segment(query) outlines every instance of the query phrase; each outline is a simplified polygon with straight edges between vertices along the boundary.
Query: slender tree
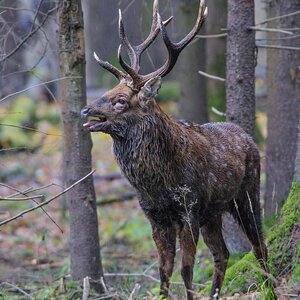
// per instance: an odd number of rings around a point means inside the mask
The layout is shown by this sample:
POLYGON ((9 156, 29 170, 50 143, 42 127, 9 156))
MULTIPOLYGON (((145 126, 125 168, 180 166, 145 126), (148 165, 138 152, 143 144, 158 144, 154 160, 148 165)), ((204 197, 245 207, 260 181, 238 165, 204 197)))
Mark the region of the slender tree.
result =
MULTIPOLYGON (((85 56, 83 26, 83 19, 80 0, 66 0, 58 2, 59 42, 60 56, 59 54, 61 77, 72 77, 72 79, 64 80, 62 84, 62 98, 61 102, 62 110, 63 140, 63 162, 64 184, 68 186, 90 172, 91 168, 91 150, 92 144, 90 134, 83 129, 80 117, 80 112, 82 108, 86 103, 85 88, 85 56)), ((70 216, 70 241, 71 271, 73 280, 79 280, 87 276, 99 282, 100 277, 103 276, 101 262, 98 232, 98 224, 95 200, 95 194, 92 177, 89 178, 72 190, 66 195, 70 216)), ((101 284, 95 285, 102 292, 101 284)))
MULTIPOLYGON (((300 52, 286 49, 268 49, 267 55, 268 57, 267 82, 268 86, 268 104, 267 108, 268 120, 268 135, 266 145, 266 178, 265 211, 265 215, 272 215, 275 211, 281 207, 289 192, 294 172, 294 168, 297 146, 297 130, 299 121, 300 109, 300 76, 299 72, 300 60, 300 52)), ((266 1, 267 10, 267 14, 269 18, 276 16, 286 15, 300 10, 300 4, 299 0, 291 0, 287 1, 266 1)), ((269 32, 268 37, 272 44, 276 44, 281 46, 300 47, 300 40, 296 37, 285 38, 281 34, 269 32)), ((300 28, 300 18, 297 16, 291 16, 282 18, 269 22, 269 26, 273 28, 300 28)))
MULTIPOLYGON (((254 136, 255 118, 255 63, 256 65, 255 51, 256 47, 255 42, 255 32, 248 27, 254 26, 254 0, 228 0, 228 17, 227 26, 228 30, 227 43, 227 56, 226 79, 226 120, 237 124, 243 128, 250 135, 254 136)), ((225 217, 225 238, 229 248, 234 252, 250 250, 250 245, 242 231, 237 226, 233 218, 225 217)))
MULTIPOLYGON (((180 117, 200 124, 208 122, 207 102, 206 95, 206 78, 198 74, 198 70, 205 70, 206 55, 205 52, 205 40, 201 39, 196 42, 185 49, 180 58, 179 65, 178 76, 180 84, 181 93, 179 107, 180 117)), ((191 30, 197 17, 199 0, 179 0, 180 5, 182 29, 181 35, 182 35, 191 30)), ((201 32, 203 33, 203 28, 201 32)))

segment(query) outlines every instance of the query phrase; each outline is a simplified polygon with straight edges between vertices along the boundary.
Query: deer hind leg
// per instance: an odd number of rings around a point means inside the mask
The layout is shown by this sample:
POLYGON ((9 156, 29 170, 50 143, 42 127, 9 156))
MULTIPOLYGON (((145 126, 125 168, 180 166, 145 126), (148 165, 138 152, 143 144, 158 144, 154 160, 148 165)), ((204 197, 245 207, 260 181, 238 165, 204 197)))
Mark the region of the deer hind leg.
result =
POLYGON ((214 270, 212 287, 210 297, 216 299, 218 298, 224 278, 227 266, 229 255, 229 253, 225 244, 222 234, 222 220, 221 216, 217 216, 212 220, 208 223, 201 227, 201 231, 204 241, 210 250, 213 256, 214 260, 214 270))
POLYGON ((266 245, 265 245, 262 231, 260 209, 259 197, 259 193, 254 190, 244 188, 240 194, 238 199, 234 200, 231 210, 233 215, 237 220, 248 238, 253 248, 253 252, 255 256, 259 262, 264 271, 268 272, 267 265, 268 254, 266 245))
POLYGON ((188 300, 193 300, 193 289, 192 285, 193 275, 193 269, 195 258, 197 244, 199 236, 199 225, 193 225, 190 221, 186 222, 183 227, 179 233, 179 238, 181 253, 181 274, 185 285, 186 291, 186 296, 188 300))
POLYGON ((169 280, 172 275, 174 263, 174 259, 176 251, 176 229, 172 226, 167 226, 165 227, 151 222, 153 238, 156 244, 157 249, 158 253, 159 269, 160 275, 160 294, 167 298, 169 289, 169 280))

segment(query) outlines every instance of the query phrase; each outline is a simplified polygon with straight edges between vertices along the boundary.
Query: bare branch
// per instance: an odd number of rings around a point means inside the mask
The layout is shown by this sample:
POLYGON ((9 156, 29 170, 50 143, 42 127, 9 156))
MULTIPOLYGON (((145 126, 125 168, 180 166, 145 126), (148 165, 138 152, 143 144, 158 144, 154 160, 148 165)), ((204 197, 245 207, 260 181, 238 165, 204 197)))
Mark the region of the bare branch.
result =
POLYGON ((211 79, 213 79, 223 82, 227 81, 226 80, 225 78, 220 77, 208 74, 209 73, 204 72, 199 70, 198 72, 199 74, 211 79))
POLYGON ((13 96, 20 94, 29 90, 33 88, 47 84, 54 82, 55 82, 67 79, 82 79, 82 76, 65 76, 67 77, 62 77, 55 79, 43 82, 29 87, 24 89, 8 95, 0 99, 0 103, 13 96))
POLYGON ((247 28, 253 30, 257 31, 272 32, 276 32, 286 34, 292 35, 295 33, 288 31, 278 28, 264 28, 255 26, 251 26, 247 28))
POLYGON ((44 135, 53 136, 57 136, 61 137, 64 135, 58 134, 51 134, 37 129, 25 126, 21 126, 13 124, 0 123, 0 126, 12 127, 16 128, 20 128, 20 129, 32 131, 44 134, 44 135))
POLYGON ((43 202, 40 204, 28 209, 21 212, 16 215, 15 216, 1 222, 0 221, 0 226, 4 225, 23 216, 24 215, 35 210, 48 204, 54 200, 61 196, 73 188, 80 183, 93 174, 96 170, 94 169, 89 173, 73 184, 60 193, 43 202))
POLYGON ((300 11, 296 11, 288 14, 275 17, 267 19, 264 20, 256 24, 257 25, 255 26, 260 25, 276 20, 283 18, 289 17, 292 16, 299 14, 300 14, 300 11))
POLYGON ((0 59, 0 63, 3 62, 9 58, 21 48, 26 41, 30 38, 36 33, 37 33, 39 29, 43 26, 48 18, 48 14, 49 16, 53 11, 57 10, 57 7, 54 7, 54 8, 48 11, 45 17, 39 25, 33 30, 28 34, 25 37, 17 46, 6 55, 2 58, 0 59))
MULTIPOLYGON (((32 190, 34 189, 30 188, 29 188, 24 191, 23 192, 9 185, 0 183, 0 185, 4 186, 16 192, 17 192, 17 194, 11 195, 7 197, 6 196, 6 201, 20 201, 21 198, 19 197, 14 200, 11 198, 20 195, 22 195, 26 197, 27 198, 22 198, 25 200, 32 200, 35 204, 39 204, 38 203, 35 199, 36 198, 43 198, 44 200, 45 196, 43 195, 36 196, 30 197, 29 198, 28 193, 39 190, 39 189, 32 190)), ((41 209, 45 214, 56 226, 61 232, 62 234, 63 232, 62 228, 57 224, 57 223, 43 207, 41 207, 41 209)), ((40 189, 42 189, 41 187, 40 189)))
POLYGON ((87 275, 83 280, 83 291, 82 300, 88 300, 90 291, 90 285, 89 278, 87 275))
POLYGON ((285 50, 300 51, 300 47, 285 46, 275 45, 269 45, 257 44, 257 47, 263 48, 267 48, 280 49, 285 50))
MULTIPOLYGON (((144 273, 104 273, 104 276, 107 277, 144 277, 149 279, 155 282, 159 283, 160 281, 160 280, 151 275, 147 274, 143 272, 144 273)), ((170 284, 177 285, 185 285, 183 284, 185 283, 181 282, 170 281, 170 284)), ((205 287, 206 286, 205 284, 193 283, 195 282, 191 283, 195 286, 205 287)))
POLYGON ((0 201, 27 201, 37 199, 42 199, 40 198, 44 199, 45 197, 45 195, 35 195, 37 196, 23 197, 16 198, 6 197, 0 197, 0 201))
POLYGON ((215 114, 223 117, 226 117, 226 113, 220 111, 214 107, 212 105, 211 109, 215 114))
POLYGON ((196 35, 196 38, 204 39, 209 38, 214 38, 227 37, 227 33, 219 33, 219 34, 203 35, 196 35))
POLYGON ((12 288, 16 290, 28 298, 32 300, 34 300, 34 298, 29 294, 17 286, 7 282, 2 282, 1 284, 0 282, 0 286, 5 286, 5 285, 12 288))

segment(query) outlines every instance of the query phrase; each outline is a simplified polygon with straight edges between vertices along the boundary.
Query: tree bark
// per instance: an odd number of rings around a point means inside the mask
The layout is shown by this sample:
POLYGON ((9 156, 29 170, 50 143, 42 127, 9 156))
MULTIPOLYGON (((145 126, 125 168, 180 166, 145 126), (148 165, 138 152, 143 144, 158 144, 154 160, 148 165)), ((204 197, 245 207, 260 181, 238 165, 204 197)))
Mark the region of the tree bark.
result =
POLYGON ((226 91, 227 107, 226 109, 227 121, 235 123, 242 127, 246 132, 252 136, 254 135, 255 119, 255 66, 256 62, 255 51, 256 47, 255 42, 255 31, 249 29, 250 26, 254 26, 254 0, 228 0, 228 22, 227 26, 228 30, 227 43, 227 58, 226 91))
MULTIPOLYGON (((178 78, 180 83, 181 92, 179 106, 179 116, 181 118, 201 124, 208 122, 207 102, 206 95, 206 78, 198 74, 198 70, 205 70, 206 55, 205 42, 204 38, 199 40, 186 48, 181 54, 179 62, 178 78)), ((182 26, 181 35, 186 35, 193 27, 196 21, 198 13, 199 4, 199 0, 180 0, 181 16, 182 26)), ((203 34, 204 30, 203 28, 200 33, 203 34)))
MULTIPOLYGON (((92 144, 90 134, 83 129, 82 122, 80 118, 80 111, 86 103, 85 88, 85 56, 83 26, 83 19, 80 0, 66 0, 58 2, 58 6, 60 65, 61 76, 73 77, 73 79, 62 81, 62 98, 61 102, 62 108, 63 142, 63 161, 64 185, 68 186, 75 182, 91 171, 91 153, 92 144)), ((103 274, 101 262, 98 229, 98 222, 96 208, 95 193, 93 183, 93 179, 90 177, 67 193, 66 197, 69 209, 70 217, 70 244, 71 266, 71 272, 73 280, 81 280, 87 276, 98 281, 103 274)), ((102 286, 99 284, 95 286, 102 292, 102 286)))
MULTIPOLYGON (((228 0, 228 17, 227 26, 228 30, 227 43, 226 89, 226 121, 235 123, 243 128, 246 132, 252 136, 254 135, 255 119, 255 66, 256 62, 255 51, 256 47, 255 42, 255 32, 249 29, 250 26, 254 26, 254 0, 228 0)), ((249 242, 245 235, 231 216, 227 215, 224 218, 225 227, 223 231, 227 245, 232 252, 240 252, 249 251, 251 247, 249 242)))
MULTIPOLYGON (((266 144, 266 182, 265 205, 265 214, 269 216, 273 214, 281 207, 289 192, 294 174, 294 169, 297 146, 297 131, 299 122, 300 88, 300 52, 283 49, 268 49, 268 66, 267 73, 268 95, 268 104, 267 109, 268 119, 268 123, 267 127, 268 133, 266 144)), ((288 14, 300 10, 300 2, 296 0, 288 1, 266 1, 268 18, 276 16, 288 14)), ((269 26, 273 28, 300 28, 300 21, 299 17, 286 17, 276 21, 270 22, 269 26)), ((280 39, 277 44, 284 46, 300 47, 300 42, 297 37, 292 39, 280 39)), ((269 33, 267 38, 272 39, 272 44, 276 44, 276 38, 283 37, 277 33, 269 33)))

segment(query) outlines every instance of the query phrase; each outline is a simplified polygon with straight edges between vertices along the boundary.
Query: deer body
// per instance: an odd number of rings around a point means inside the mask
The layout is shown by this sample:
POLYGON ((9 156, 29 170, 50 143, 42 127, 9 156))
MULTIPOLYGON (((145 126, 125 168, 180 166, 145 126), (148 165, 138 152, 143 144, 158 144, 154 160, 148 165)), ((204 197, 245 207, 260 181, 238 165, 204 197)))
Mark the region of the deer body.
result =
POLYGON ((172 275, 177 237, 179 238, 182 265, 181 272, 186 289, 187 299, 193 299, 193 268, 198 238, 200 230, 203 238, 213 255, 215 268, 211 293, 211 297, 217 298, 223 281, 229 255, 222 234, 222 214, 229 211, 241 225, 252 244, 254 253, 264 268, 267 257, 267 250, 263 240, 260 220, 259 189, 260 164, 258 151, 252 139, 239 126, 229 123, 211 123, 200 125, 184 121, 176 121, 165 114, 154 99, 161 85, 161 76, 165 76, 173 67, 180 52, 193 38, 199 30, 206 15, 205 1, 201 0, 198 19, 194 28, 181 42, 174 44, 168 38, 165 27, 169 21, 162 22, 158 13, 158 1, 154 0, 152 32, 140 46, 131 46, 125 35, 121 14, 120 15, 120 38, 130 57, 131 67, 122 60, 119 48, 119 61, 128 74, 126 74, 95 56, 100 65, 112 73, 120 80, 120 84, 83 109, 82 116, 93 118, 83 125, 90 131, 100 131, 111 135, 113 139, 113 151, 122 171, 137 192, 140 205, 151 224, 154 240, 157 246, 161 284, 161 295, 168 296, 169 279, 172 275), (161 31, 169 53, 169 58, 165 65, 150 75, 138 75, 140 55, 161 31))

